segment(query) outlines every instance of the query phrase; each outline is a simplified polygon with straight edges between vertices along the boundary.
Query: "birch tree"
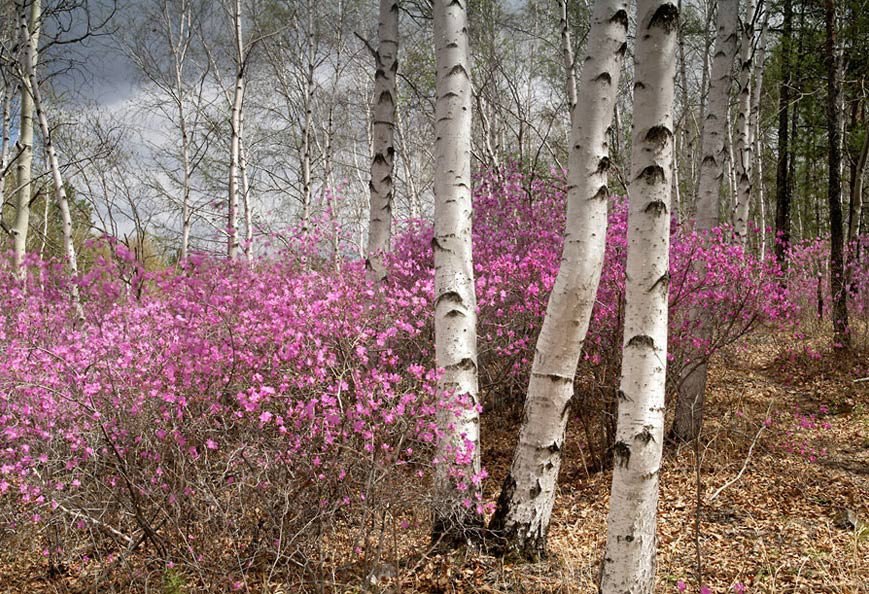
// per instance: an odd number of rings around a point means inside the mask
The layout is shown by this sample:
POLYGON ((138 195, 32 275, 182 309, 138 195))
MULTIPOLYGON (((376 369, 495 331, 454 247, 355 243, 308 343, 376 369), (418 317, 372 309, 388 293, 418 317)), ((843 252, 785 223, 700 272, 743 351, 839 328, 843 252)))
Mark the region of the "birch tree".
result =
MULTIPOLYGON (((22 76, 20 82, 21 91, 19 108, 20 114, 17 147, 18 157, 16 163, 16 189, 15 198, 16 212, 12 232, 14 240, 14 251, 15 265, 21 277, 25 275, 24 262, 30 216, 30 204, 32 193, 33 129, 34 105, 30 79, 26 76, 22 76)), ((28 1, 22 0, 17 5, 19 12, 19 31, 20 47, 24 49, 25 60, 31 60, 22 71, 35 70, 38 59, 38 46, 41 27, 41 0, 30 0, 28 9, 28 1)))
POLYGON ((490 527, 505 539, 506 546, 529 558, 535 558, 545 554, 546 539, 555 493, 576 369, 588 327, 601 272, 604 253, 607 218, 609 151, 609 129, 612 122, 623 56, 626 50, 627 2, 622 0, 597 0, 594 6, 585 60, 572 128, 569 159, 567 213, 562 260, 537 342, 519 438, 509 473, 506 477, 490 527))
POLYGON ((238 254, 239 243, 238 232, 239 166, 242 128, 244 115, 243 111, 245 87, 245 68, 247 60, 247 54, 243 38, 241 8, 241 0, 234 0, 232 15, 234 34, 234 40, 235 82, 231 108, 231 132, 228 193, 227 255, 231 259, 235 259, 238 254))
POLYGON ((667 343, 671 175, 674 143, 673 124, 674 87, 678 17, 678 8, 667 0, 638 0, 637 39, 635 55, 634 116, 631 178, 629 189, 628 245, 622 367, 610 508, 607 521, 608 532, 600 590, 602 594, 653 593, 656 549, 656 512, 664 426, 667 343))
POLYGON ((563 57, 566 74, 566 85, 569 111, 572 124, 574 110, 577 102, 576 73, 575 75, 575 61, 568 17, 568 0, 560 0, 560 27, 563 57))
POLYGON ((373 278, 379 282, 387 276, 382 255, 389 249, 391 235, 394 185, 393 180, 395 157, 394 135, 396 112, 396 76, 398 65, 398 35, 399 13, 397 0, 380 0, 379 8, 378 47, 374 54, 376 70, 374 80, 374 114, 372 126, 372 141, 373 155, 371 165, 369 222, 366 264, 373 278))
MULTIPOLYGON (((34 34, 30 27, 40 27, 40 7, 36 1, 27 15, 23 10, 19 15, 23 52, 17 65, 17 74, 21 83, 22 93, 21 101, 23 110, 27 99, 31 127, 34 110, 42 133, 44 151, 48 159, 55 191, 55 197, 61 217, 64 253, 68 270, 72 277, 78 277, 77 258, 73 238, 72 217, 56 151, 52 141, 48 119, 42 104, 36 69, 38 46, 38 34, 34 34)), ((79 319, 84 317, 76 282, 71 282, 70 291, 79 319)), ((29 142, 32 159, 32 145, 33 141, 31 128, 29 142)), ((16 248, 16 262, 20 267, 23 263, 17 261, 18 252, 16 248)), ((29 212, 29 187, 27 209, 29 212)), ((47 213, 47 200, 45 212, 47 213)))
MULTIPOLYGON (((704 233, 719 225, 720 196, 726 159, 727 116, 732 78, 731 71, 737 48, 738 0, 721 0, 718 4, 717 31, 710 80, 708 101, 701 137, 701 160, 695 222, 695 230, 704 233)), ((680 440, 691 440, 697 436, 701 428, 707 376, 707 361, 703 352, 695 352, 693 360, 680 379, 673 429, 673 435, 680 440)), ((711 340, 711 322, 703 318, 703 312, 695 311, 690 314, 698 320, 697 334, 702 343, 711 340)), ((702 274, 703 262, 694 262, 702 274)))
POLYGON ((0 75, 2 75, 2 80, 0 80, 0 93, 2 97, 2 113, 0 123, 1 130, 0 131, 0 199, 5 200, 5 182, 10 162, 10 141, 11 119, 12 93, 12 86, 7 79, 5 70, 0 75))
MULTIPOLYGON (((156 0, 142 7, 149 22, 153 23, 152 27, 137 28, 129 42, 122 40, 129 58, 136 64, 143 75, 163 96, 157 98, 156 106, 175 127, 179 152, 174 158, 179 162, 164 166, 171 172, 168 177, 180 192, 180 201, 176 197, 175 187, 165 192, 175 206, 180 202, 181 220, 180 259, 185 261, 189 253, 191 234, 196 209, 193 203, 193 179, 204 152, 203 142, 205 136, 201 122, 204 113, 203 96, 208 70, 207 64, 199 64, 196 58, 196 36, 201 36, 206 5, 200 0, 156 0)), ((162 187, 162 183, 155 181, 155 185, 162 187)))
POLYGON ((75 280, 78 275, 78 263, 73 236, 73 226, 68 197, 62 176, 56 150, 52 141, 51 132, 46 114, 42 104, 38 81, 34 67, 35 61, 31 53, 35 51, 34 46, 28 45, 25 52, 24 66, 28 70, 23 74, 28 79, 34 107, 37 115, 42 136, 44 150, 48 158, 55 192, 55 197, 61 217, 63 243, 66 265, 73 280, 70 284, 70 292, 79 320, 84 318, 78 287, 75 280))
POLYGON ((435 271, 435 350, 437 367, 445 369, 438 385, 440 391, 466 397, 470 405, 459 412, 448 409, 439 410, 439 426, 445 435, 439 447, 439 463, 435 481, 433 539, 448 544, 464 542, 479 519, 474 510, 463 505, 463 499, 474 498, 474 492, 460 492, 451 476, 457 450, 464 450, 467 443, 473 448, 471 464, 461 470, 477 475, 480 471, 476 324, 476 303, 472 255, 471 152, 471 104, 472 100, 467 29, 467 0, 434 0, 433 19, 437 72, 436 82, 435 205, 433 246, 435 271))
POLYGON ((737 241, 744 247, 747 240, 747 226, 752 189, 752 173, 754 144, 752 140, 753 127, 750 113, 752 106, 752 79, 754 51, 754 28, 756 20, 754 0, 747 0, 744 16, 740 29, 739 75, 738 80, 739 87, 736 124, 735 171, 737 181, 736 202, 733 214, 734 235, 737 241))

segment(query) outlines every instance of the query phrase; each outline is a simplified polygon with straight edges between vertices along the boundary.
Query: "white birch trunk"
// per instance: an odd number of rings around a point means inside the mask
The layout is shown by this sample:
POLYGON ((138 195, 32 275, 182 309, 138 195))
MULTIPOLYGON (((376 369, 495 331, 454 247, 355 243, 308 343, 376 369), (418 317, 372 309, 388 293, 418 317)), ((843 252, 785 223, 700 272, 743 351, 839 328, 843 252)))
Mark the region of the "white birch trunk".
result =
POLYGON ((9 163, 9 151, 11 120, 11 89, 3 80, 2 93, 2 125, 2 131, 0 143, 0 199, 5 200, 5 180, 9 163))
POLYGON ((243 212, 245 224, 245 240, 243 250, 248 261, 252 261, 254 256, 253 247, 253 211, 251 201, 250 186, 247 168, 247 158, 244 140, 244 124, 242 119, 240 123, 239 154, 239 171, 241 182, 241 192, 243 212))
POLYGON ((17 145, 19 155, 16 165, 16 214, 12 230, 14 241, 14 258, 19 277, 23 280, 26 274, 24 263, 30 216, 30 203, 32 195, 33 123, 33 97, 30 80, 26 74, 31 68, 35 71, 38 58, 38 45, 41 26, 41 0, 31 0, 29 14, 25 12, 26 3, 19 3, 20 41, 24 51, 24 61, 30 61, 22 69, 21 82, 19 135, 17 145))
POLYGON ((182 78, 182 65, 176 57, 175 66, 175 77, 179 123, 179 129, 181 136, 182 168, 182 227, 180 260, 184 261, 188 258, 191 224, 191 208, 190 204, 192 169, 190 154, 190 140, 184 107, 184 99, 185 93, 182 78))
POLYGON ((757 48, 753 66, 754 74, 754 83, 752 87, 751 109, 749 118, 752 134, 754 165, 752 169, 753 178, 752 189, 756 188, 759 215, 760 243, 759 251, 761 260, 765 260, 766 242, 766 212, 763 178, 763 144, 760 114, 766 51, 766 38, 770 12, 768 8, 764 13, 763 20, 759 34, 757 48))
POLYGON ((397 0, 380 0, 379 9, 378 48, 374 55, 376 69, 374 81, 374 112, 372 130, 372 140, 373 156, 371 164, 369 224, 366 266, 372 279, 381 282, 387 275, 383 255, 389 250, 391 236, 394 193, 394 173, 395 155, 394 136, 397 94, 396 87, 396 76, 398 65, 398 37, 399 9, 397 0))
POLYGON ((190 158, 189 136, 187 130, 182 103, 179 100, 179 106, 180 128, 182 140, 182 165, 183 169, 182 190, 182 221, 181 252, 180 257, 181 261, 185 261, 189 255, 189 249, 191 225, 192 219, 190 201, 192 172, 190 158))
POLYGON ((752 190, 753 145, 752 136, 753 131, 751 114, 752 102, 752 90, 751 81, 754 50, 754 28, 755 4, 754 0, 747 0, 744 19, 741 28, 739 70, 739 85, 736 126, 737 137, 735 151, 736 155, 735 162, 737 185, 736 200, 732 221, 735 239, 746 248, 747 234, 747 227, 752 190))
POLYGON ((731 71, 737 47, 738 0, 719 0, 718 5, 717 30, 710 80, 707 105, 704 117, 701 142, 701 161, 697 205, 696 224, 695 228, 700 231, 708 230, 719 225, 719 212, 720 194, 726 159, 727 114, 731 84, 731 71))
POLYGON ((471 465, 462 469, 476 474, 480 471, 476 326, 476 304, 472 252, 471 153, 471 111, 472 93, 469 65, 467 0, 435 0, 433 4, 433 20, 437 67, 435 120, 436 124, 434 193, 435 197, 435 213, 433 246, 435 269, 435 349, 437 366, 445 370, 438 386, 441 391, 466 396, 474 405, 458 414, 445 409, 439 412, 439 425, 445 436, 439 448, 434 499, 433 537, 447 544, 458 544, 466 541, 474 527, 482 518, 462 504, 467 497, 475 504, 474 495, 480 488, 471 484, 466 492, 458 491, 449 472, 455 468, 455 453, 449 453, 449 448, 463 448, 463 443, 470 443, 474 448, 471 465))
POLYGON ((398 139, 399 147, 399 159, 402 164, 408 196, 409 208, 409 214, 411 219, 420 219, 422 208, 420 197, 413 178, 413 173, 411 167, 410 153, 407 146, 404 129, 402 124, 400 112, 396 109, 395 131, 398 139))
POLYGON ((241 11, 241 0, 235 0, 233 18, 234 29, 236 72, 231 117, 231 136, 228 193, 228 220, 227 229, 228 235, 227 254, 230 259, 237 259, 239 244, 238 233, 238 186, 242 114, 245 86, 244 74, 245 60, 242 32, 241 11))
MULTIPOLYGON (((720 199, 726 156, 727 114, 731 83, 731 71, 737 47, 738 0, 720 0, 718 4, 717 32, 710 79, 709 94, 701 138, 701 160, 695 229, 701 233, 718 226, 720 199)), ((707 377, 707 363, 705 353, 694 353, 694 361, 683 373, 680 380, 672 435, 681 440, 689 441, 697 437, 701 429, 707 377)), ((708 320, 703 319, 703 312, 695 311, 690 314, 699 319, 698 338, 705 343, 711 339, 711 328, 708 320)), ((693 262, 702 274, 703 262, 693 262)))
POLYGON ((575 374, 595 299, 603 261, 607 223, 608 171, 610 163, 608 143, 626 40, 628 17, 626 0, 597 0, 594 5, 588 42, 589 54, 583 65, 578 99, 572 128, 568 175, 567 215, 562 260, 537 343, 525 407, 524 419, 510 471, 505 480, 490 527, 502 535, 508 547, 529 558, 535 558, 545 554, 547 531, 555 495, 570 401, 573 396, 575 374))
POLYGON ((72 220, 68 198, 62 177, 56 151, 52 142, 51 133, 46 114, 42 105, 40 92, 34 66, 35 60, 32 54, 35 50, 34 45, 28 45, 24 62, 27 69, 26 75, 29 81, 29 87, 32 92, 32 99, 39 123, 43 140, 44 150, 48 158, 55 191, 55 196, 61 216, 63 242, 66 262, 72 280, 70 284, 70 292, 79 320, 84 318, 78 287, 78 274, 77 257, 73 237, 73 229, 72 220))
POLYGON ((304 115, 301 164, 302 200, 301 225, 303 234, 306 238, 309 232, 312 201, 312 146, 313 124, 312 120, 313 112, 315 60, 315 45, 313 25, 313 8, 311 2, 307 2, 306 57, 307 62, 306 69, 305 90, 303 102, 304 115))
POLYGON ((634 117, 631 178, 629 188, 628 250, 626 269, 626 293, 622 367, 610 507, 607 522, 607 542, 600 589, 601 594, 651 594, 654 590, 656 543, 656 512, 664 426, 668 314, 670 205, 673 150, 673 117, 676 35, 678 24, 678 8, 667 0, 638 0, 637 39, 635 54, 634 117))
POLYGON ((560 23, 562 47, 562 51, 566 74, 566 85, 570 118, 572 125, 574 111, 577 101, 577 94, 575 68, 575 62, 568 18, 568 0, 560 0, 560 6, 561 12, 560 23))

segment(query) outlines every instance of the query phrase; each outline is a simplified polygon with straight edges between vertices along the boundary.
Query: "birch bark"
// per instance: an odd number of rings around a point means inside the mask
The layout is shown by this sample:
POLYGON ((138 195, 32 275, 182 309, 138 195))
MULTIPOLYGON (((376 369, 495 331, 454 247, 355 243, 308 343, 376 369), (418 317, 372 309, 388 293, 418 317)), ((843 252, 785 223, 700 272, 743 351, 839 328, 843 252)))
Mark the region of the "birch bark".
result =
MULTIPOLYGON (((16 269, 22 281, 26 274, 24 263, 29 225, 32 190, 33 128, 33 95, 29 78, 23 74, 21 84, 19 134, 17 143, 18 157, 16 165, 16 213, 12 231, 14 242, 14 256, 16 269)), ((36 68, 38 57, 38 45, 41 27, 41 0, 31 0, 27 11, 27 2, 19 2, 20 42, 25 51, 25 59, 30 61, 23 70, 27 71, 36 68)))
POLYGON ((63 242, 66 261, 69 272, 73 279, 70 285, 70 292, 79 320, 84 318, 77 281, 78 273, 77 257, 73 237, 72 219, 67 194, 62 177, 56 151, 53 144, 46 114, 42 105, 41 96, 34 66, 36 62, 34 55, 36 48, 31 43, 26 48, 24 63, 26 70, 24 74, 29 82, 29 88, 32 93, 32 100, 37 116, 43 139, 44 150, 48 158, 55 191, 55 196, 61 216, 63 242))
POLYGON ((444 435, 439 446, 433 506, 433 540, 446 545, 460 544, 466 541, 481 520, 473 508, 463 505, 465 499, 474 503, 480 487, 469 483, 468 491, 460 492, 451 474, 456 470, 476 474, 480 472, 476 322, 476 303, 472 255, 471 152, 471 110, 472 94, 469 66, 467 0, 434 0, 433 19, 437 67, 435 121, 435 206, 433 247, 435 270, 435 349, 437 366, 445 370, 438 384, 441 391, 465 397, 472 405, 457 412, 446 407, 438 412, 438 423, 444 435), (470 454, 470 464, 457 465, 456 449, 470 454))
POLYGON ((0 199, 5 200, 5 180, 9 163, 9 151, 11 120, 11 89, 4 78, 2 81, 2 125, 2 133, 0 133, 0 199))
POLYGON ((572 126, 574 110, 577 103, 577 94, 575 68, 575 61, 568 19, 568 0, 560 0, 560 8, 561 12, 560 25, 563 57, 566 74, 566 85, 570 117, 572 126))
POLYGON ((626 269, 626 294, 622 368, 610 508, 607 522, 608 534, 600 590, 602 594, 652 593, 654 589, 656 542, 656 510, 663 441, 667 348, 671 174, 673 154, 673 112, 678 14, 678 8, 667 0, 638 0, 637 43, 635 54, 634 119, 632 154, 632 173, 629 190, 628 251, 626 269))
POLYGON ((753 67, 754 45, 755 0, 747 0, 740 38, 739 77, 738 81, 739 87, 736 126, 737 134, 735 152, 735 164, 737 181, 736 202, 733 214, 734 237, 745 248, 747 239, 747 227, 752 190, 752 179, 753 153, 751 109, 753 105, 751 79, 753 67))
POLYGON ((383 256, 389 249, 391 233, 394 192, 394 170, 395 156, 394 137, 396 106, 396 76, 398 65, 398 35, 399 13, 397 0, 380 0, 379 9, 378 48, 375 54, 376 69, 374 83, 374 97, 375 101, 372 134, 373 156, 371 166, 369 226, 366 264, 371 278, 379 282, 386 278, 386 272, 383 256))
POLYGON ((597 0, 594 6, 588 43, 588 55, 582 69, 578 100, 572 127, 568 174, 568 204, 562 260, 537 343, 525 406, 524 418, 510 471, 505 480, 490 527, 505 539, 506 546, 531 559, 545 555, 546 537, 555 495, 570 401, 573 396, 575 372, 588 327, 602 268, 607 221, 608 173, 610 162, 608 141, 626 42, 628 17, 626 0, 597 0))
POLYGON ((235 76, 235 85, 232 102, 230 159, 228 187, 228 220, 227 229, 228 235, 227 254, 230 259, 237 259, 239 246, 238 229, 238 205, 239 191, 238 187, 241 132, 245 86, 244 71, 246 62, 242 33, 241 10, 241 0, 235 0, 233 15, 236 71, 235 76))
MULTIPOLYGON (((737 48, 738 0, 722 0, 718 3, 717 32, 711 72, 708 103, 701 138, 701 160, 695 229, 702 233, 718 226, 721 189, 726 159, 727 113, 732 79, 731 71, 737 48)), ((699 433, 702 421, 707 375, 707 363, 705 353, 697 352, 694 356, 695 361, 687 367, 680 380, 672 431, 675 438, 686 441, 694 439, 699 433)), ((698 320, 697 336, 703 344, 711 340, 711 330, 710 320, 704 319, 702 311, 695 311, 690 314, 698 320)), ((694 266, 703 274, 704 262, 695 262, 694 266)))
POLYGON ((719 199, 726 158, 726 123, 732 77, 731 71, 737 48, 738 0, 720 0, 718 4, 717 31, 711 71, 707 108, 704 117, 701 144, 701 162, 696 221, 696 230, 701 231, 709 230, 719 224, 719 199))

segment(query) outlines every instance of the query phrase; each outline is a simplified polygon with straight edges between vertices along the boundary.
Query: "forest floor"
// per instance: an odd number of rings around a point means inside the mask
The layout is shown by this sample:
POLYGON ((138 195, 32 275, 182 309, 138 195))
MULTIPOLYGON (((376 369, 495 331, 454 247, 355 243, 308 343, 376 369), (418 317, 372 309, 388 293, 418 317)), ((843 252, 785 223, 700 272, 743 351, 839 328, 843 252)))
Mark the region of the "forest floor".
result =
MULTIPOLYGON (((680 592, 681 580, 687 593, 698 593, 702 584, 713 593, 739 592, 784 594, 789 592, 854 594, 869 591, 869 379, 869 340, 862 336, 863 347, 848 354, 833 353, 828 336, 821 330, 806 338, 759 336, 718 356, 711 366, 706 427, 697 446, 668 447, 661 472, 656 593, 680 592), (697 579, 698 554, 703 569, 697 579)), ((472 549, 441 556, 427 552, 423 529, 403 532, 397 551, 398 569, 388 563, 379 580, 368 579, 368 587, 325 587, 325 592, 594 593, 605 539, 610 473, 586 473, 577 454, 577 430, 569 436, 549 538, 549 557, 536 564, 506 562, 472 549)), ((49 579, 35 538, 31 550, 0 549, 0 593, 94 591, 73 574, 49 579)), ((516 430, 484 426, 485 462, 492 477, 487 483, 487 498, 493 501, 511 459, 516 430)), ((289 586, 268 585, 251 591, 284 594, 300 590, 289 586)), ((114 591, 145 592, 141 584, 110 588, 114 591)), ((159 580, 146 591, 167 592, 159 580)))
MULTIPOLYGON (((827 333, 818 331, 815 337, 796 340, 763 335, 714 359, 710 369, 706 423, 697 452, 692 445, 667 448, 661 474, 658 524, 657 593, 680 592, 679 581, 686 583, 685 592, 699 592, 702 584, 714 593, 744 592, 781 594, 790 592, 855 594, 869 591, 869 381, 854 381, 869 377, 869 351, 864 348, 846 355, 833 353, 827 333), (701 493, 698 515, 697 479, 698 461, 701 493), (698 546, 702 573, 698 584, 697 572, 698 546)), ((461 576, 473 567, 473 580, 455 580, 449 592, 595 593, 602 552, 604 548, 611 473, 586 474, 569 439, 549 536, 549 559, 537 564, 502 564, 493 558, 471 557, 453 570, 461 576)), ((487 484, 496 491, 511 461, 514 435, 505 435, 503 448, 488 467, 494 479, 487 484)), ((444 583, 426 584, 424 578, 414 584, 422 592, 444 583)))

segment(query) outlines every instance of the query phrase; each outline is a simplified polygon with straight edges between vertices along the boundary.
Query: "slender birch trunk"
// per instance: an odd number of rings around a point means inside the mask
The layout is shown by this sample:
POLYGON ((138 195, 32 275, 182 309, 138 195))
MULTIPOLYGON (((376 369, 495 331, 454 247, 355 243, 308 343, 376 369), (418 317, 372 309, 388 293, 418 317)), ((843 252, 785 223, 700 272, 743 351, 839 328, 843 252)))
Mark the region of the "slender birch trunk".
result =
POLYGON ((50 200, 46 199, 43 205, 42 234, 40 243, 39 256, 40 260, 44 260, 44 255, 47 244, 49 221, 50 200))
POLYGON ((78 272, 77 258, 73 236, 73 226, 68 197, 65 188, 56 151, 52 142, 51 133, 46 114, 42 105, 41 96, 34 66, 36 61, 32 54, 35 50, 34 46, 28 45, 24 62, 27 69, 26 74, 32 94, 33 105, 36 112, 43 139, 44 150, 48 158, 55 191, 55 196, 61 216, 63 242, 66 262, 70 274, 73 278, 70 284, 70 292, 79 320, 84 318, 77 282, 78 272))
POLYGON ((306 73, 303 106, 304 111, 301 165, 302 199, 301 225, 303 234, 306 238, 309 232, 312 201, 312 159, 313 111, 315 60, 315 46, 313 24, 313 7, 310 0, 307 4, 306 37, 306 73))
POLYGON ((437 366, 445 370, 438 386, 441 391, 468 398, 470 406, 458 412, 443 408, 438 414, 438 422, 444 437, 439 447, 433 507, 433 539, 448 545, 464 543, 482 520, 473 507, 465 507, 463 499, 475 503, 481 488, 467 480, 468 490, 461 492, 450 475, 456 468, 454 448, 464 451, 471 456, 471 462, 460 469, 478 476, 480 469, 476 325, 476 302, 472 254, 471 151, 471 116, 472 94, 469 65, 467 0, 434 0, 433 19, 437 69, 435 120, 436 124, 434 193, 435 207, 433 248, 435 269, 435 349, 437 366), (474 450, 467 452, 465 443, 474 450))
POLYGON ((395 131, 398 140, 400 160, 404 173, 408 196, 410 219, 419 219, 422 211, 420 196, 414 181, 411 166, 411 162, 409 157, 410 153, 407 147, 405 132, 397 105, 396 107, 395 131))
POLYGON ((726 156, 727 192, 722 200, 720 196, 719 212, 733 212, 736 206, 738 200, 737 195, 738 190, 734 140, 733 137, 733 124, 729 107, 727 112, 727 120, 725 128, 726 132, 726 156))
POLYGON ((753 132, 751 110, 753 108, 751 78, 753 68, 754 44, 755 0, 747 0, 744 19, 741 27, 739 69, 739 85, 736 128, 737 132, 735 158, 737 185, 736 201, 732 221, 735 239, 745 248, 747 240, 747 227, 752 190, 753 143, 752 136, 753 132))
POLYGON ((719 0, 718 5, 717 30, 706 112, 704 117, 701 144, 701 161, 699 187, 697 203, 696 230, 705 231, 715 227, 719 224, 719 210, 720 194, 726 159, 726 126, 731 84, 731 70, 736 53, 737 45, 738 0, 719 0))
POLYGON ((190 202, 192 171, 190 157, 190 144, 188 131, 184 115, 183 103, 179 100, 178 106, 180 122, 180 128, 182 144, 182 165, 183 169, 182 188, 182 224, 181 247, 180 260, 184 261, 188 258, 192 217, 190 202))
POLYGON ((239 172, 241 183, 241 193, 243 213, 245 224, 245 240, 243 250, 248 261, 253 261, 253 210, 251 202, 249 177, 248 177, 246 148, 244 140, 244 123, 242 118, 240 125, 239 152, 239 172))
POLYGON ((575 61, 568 18, 568 0, 560 0, 560 7, 561 11, 560 24, 563 57, 566 74, 566 84, 569 112, 572 126, 575 107, 577 103, 577 95, 575 65, 575 61))
POLYGON ((626 40, 628 17, 627 0, 597 0, 594 6, 587 48, 589 52, 581 72, 581 82, 571 135, 568 175, 567 215, 562 260, 537 343, 526 401, 524 418, 510 471, 505 480, 490 527, 504 537, 508 547, 531 559, 545 554, 547 532, 555 495, 570 401, 573 396, 575 372, 588 327, 602 268, 607 221, 608 171, 610 163, 608 130, 612 122, 626 40))
POLYGON ((373 155, 371 166, 369 227, 366 266, 372 279, 379 282, 385 279, 387 273, 383 257, 390 247, 394 193, 394 171, 395 157, 394 136, 397 94, 396 85, 396 76, 398 65, 398 36, 399 12, 397 0, 380 0, 379 7, 378 48, 374 55, 376 69, 374 81, 374 115, 372 135, 373 155))
POLYGON ((33 92, 30 81, 25 73, 31 69, 35 71, 38 59, 38 45, 41 26, 41 0, 30 0, 29 14, 26 10, 27 2, 19 2, 20 42, 24 50, 24 60, 30 62, 24 66, 20 83, 21 89, 19 134, 17 144, 18 158, 16 166, 16 214, 12 230, 14 241, 14 250, 15 264, 19 277, 23 280, 26 274, 24 263, 30 216, 30 203, 32 195, 33 123, 33 92))
MULTIPOLYGON (((727 113, 731 84, 731 70, 736 53, 737 43, 738 0, 721 0, 718 4, 717 31, 710 81, 708 105, 704 120, 701 142, 701 160, 695 229, 702 234, 719 225, 720 198, 726 158, 727 113)), ((695 352, 693 361, 680 378, 673 429, 673 436, 681 440, 689 441, 697 437, 701 429, 707 377, 707 362, 704 352, 695 352)), ((705 343, 711 339, 711 320, 706 320, 702 311, 696 310, 690 313, 698 322, 697 330, 698 338, 705 343)), ((704 262, 693 262, 694 266, 703 274, 704 262)))
POLYGON ((238 185, 241 132, 245 86, 244 72, 245 68, 245 58, 242 32, 241 9, 241 0, 235 0, 233 15, 236 66, 235 85, 232 103, 231 120, 231 139, 228 190, 228 237, 227 254, 230 259, 237 259, 239 246, 238 229, 238 204, 239 192, 238 185))
POLYGON ((9 153, 11 118, 11 89, 4 79, 2 87, 2 125, 2 133, 0 133, 0 165, 0 200, 5 201, 5 180, 9 163, 9 153))
POLYGON ((181 14, 178 25, 178 37, 177 42, 173 39, 171 22, 168 9, 168 3, 163 3, 163 12, 165 20, 165 31, 168 43, 172 48, 176 107, 178 112, 182 162, 182 222, 180 261, 188 259, 192 216, 190 203, 192 179, 192 167, 190 153, 190 134, 188 127, 185 109, 185 103, 186 91, 183 71, 191 34, 192 24, 191 8, 187 2, 181 2, 181 14))
MULTIPOLYGON (((849 217, 847 237, 847 241, 850 242, 857 238, 859 234, 859 224, 862 214, 862 207, 864 180, 866 174, 867 160, 869 157, 869 126, 864 132, 864 140, 856 163, 854 167, 854 172, 853 179, 849 202, 849 217)), ((849 251, 849 260, 854 256, 849 251)))
POLYGON ((626 292, 622 363, 611 497, 607 522, 608 532, 600 590, 601 594, 651 594, 654 589, 656 542, 656 512, 664 426, 668 312, 671 173, 674 146, 673 117, 676 35, 678 24, 678 8, 668 0, 638 0, 637 43, 635 54, 634 117, 632 153, 632 172, 629 188, 628 250, 626 269, 626 292))
POLYGON ((761 260, 765 260, 766 246, 766 209, 764 192, 763 167, 763 143, 760 114, 766 52, 766 42, 770 10, 766 8, 759 36, 753 68, 754 72, 754 84, 752 88, 752 94, 750 116, 750 124, 752 131, 752 138, 754 146, 754 161, 753 172, 756 183, 752 183, 752 188, 756 188, 757 202, 759 206, 760 250, 761 260))

